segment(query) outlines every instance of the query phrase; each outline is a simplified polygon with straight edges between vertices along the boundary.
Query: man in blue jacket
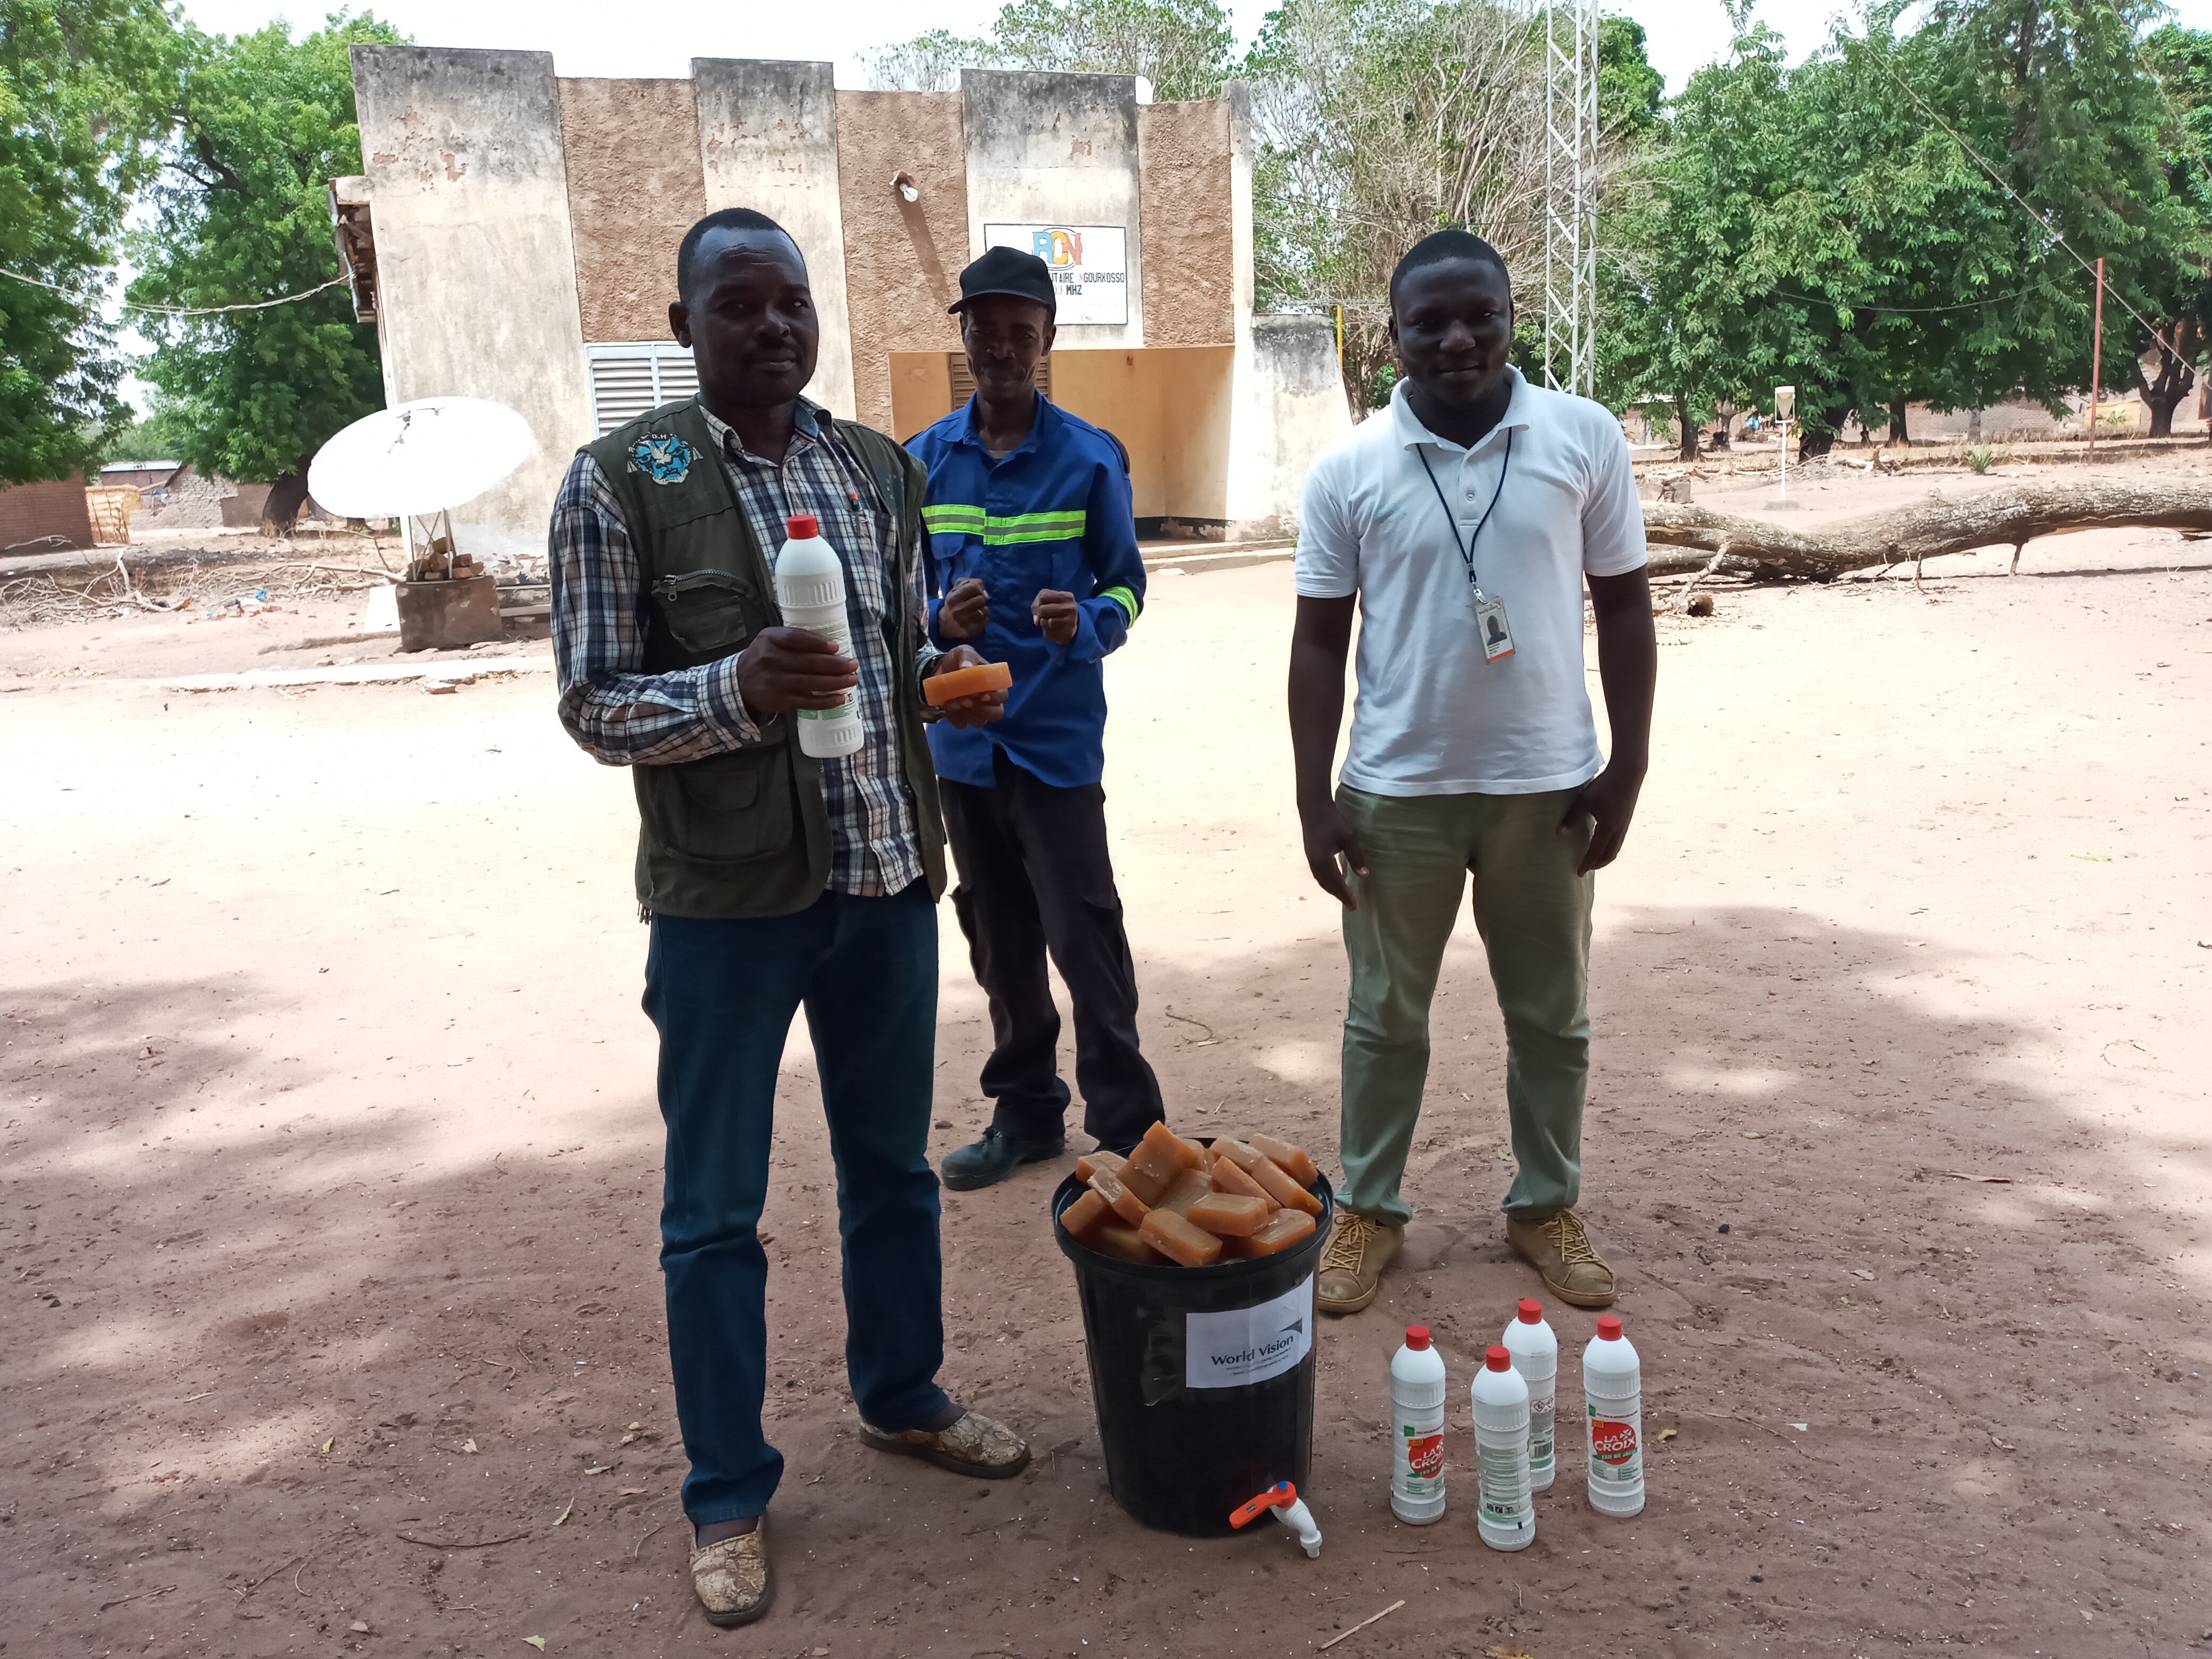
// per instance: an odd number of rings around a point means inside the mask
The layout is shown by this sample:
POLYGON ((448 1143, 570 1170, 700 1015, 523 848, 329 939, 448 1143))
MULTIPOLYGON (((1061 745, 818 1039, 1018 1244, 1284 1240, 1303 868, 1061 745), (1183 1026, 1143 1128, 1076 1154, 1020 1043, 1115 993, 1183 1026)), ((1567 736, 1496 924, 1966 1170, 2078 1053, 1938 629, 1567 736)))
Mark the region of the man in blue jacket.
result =
POLYGON ((930 473, 924 518, 933 557, 932 636, 942 644, 969 643, 1013 671, 1003 718, 986 731, 932 726, 930 739, 958 878, 953 902, 991 1012, 994 1046, 980 1082, 996 1106, 982 1139, 945 1157, 942 1179, 953 1190, 989 1186, 1025 1163, 1060 1156, 1069 1091, 1056 1072, 1059 1022, 1046 972, 1048 950, 1071 994, 1086 1131, 1109 1149, 1127 1150, 1164 1114, 1158 1083, 1139 1047, 1135 976, 1107 848, 1103 793, 1103 657, 1121 644, 1141 611, 1145 585, 1126 459, 1116 439, 1049 403, 1033 386, 1034 369, 1053 344, 1057 299, 1048 267, 1036 256, 1000 246, 961 273, 960 330, 977 389, 972 401, 908 441, 930 473))

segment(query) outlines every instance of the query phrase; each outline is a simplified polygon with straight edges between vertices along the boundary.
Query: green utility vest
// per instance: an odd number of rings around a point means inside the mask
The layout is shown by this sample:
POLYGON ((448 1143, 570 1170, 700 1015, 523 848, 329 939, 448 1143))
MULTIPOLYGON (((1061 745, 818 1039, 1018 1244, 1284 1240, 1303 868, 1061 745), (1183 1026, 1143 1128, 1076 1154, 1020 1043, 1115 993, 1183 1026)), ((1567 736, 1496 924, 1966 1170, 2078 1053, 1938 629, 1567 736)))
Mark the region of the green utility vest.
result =
MULTIPOLYGON (((817 760, 801 752, 796 720, 786 716, 766 725, 764 744, 684 763, 631 767, 641 823, 635 874, 639 903, 648 911, 689 918, 761 917, 791 914, 811 905, 828 887, 832 841, 817 760)), ((769 567, 696 399, 662 406, 586 446, 619 501, 641 571, 640 611, 647 628, 643 672, 656 675, 733 656, 763 628, 782 625, 769 567)), ((919 461, 872 428, 836 419, 834 434, 868 473, 896 527, 897 575, 883 639, 890 653, 899 752, 932 896, 942 896, 945 881, 940 808, 913 665, 920 646, 911 611, 927 474, 919 461)))

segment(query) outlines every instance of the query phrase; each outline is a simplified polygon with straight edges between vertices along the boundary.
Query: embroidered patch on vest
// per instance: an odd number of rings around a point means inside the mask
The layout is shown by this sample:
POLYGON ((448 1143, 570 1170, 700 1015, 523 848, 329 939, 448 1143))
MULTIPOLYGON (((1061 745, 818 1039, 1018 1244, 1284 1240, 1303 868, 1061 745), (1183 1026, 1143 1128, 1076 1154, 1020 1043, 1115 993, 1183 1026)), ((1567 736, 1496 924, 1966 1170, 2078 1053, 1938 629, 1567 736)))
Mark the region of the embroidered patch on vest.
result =
POLYGON ((672 434, 641 437, 631 449, 629 458, 631 471, 645 472, 656 484, 671 485, 684 483, 697 453, 684 439, 672 434))

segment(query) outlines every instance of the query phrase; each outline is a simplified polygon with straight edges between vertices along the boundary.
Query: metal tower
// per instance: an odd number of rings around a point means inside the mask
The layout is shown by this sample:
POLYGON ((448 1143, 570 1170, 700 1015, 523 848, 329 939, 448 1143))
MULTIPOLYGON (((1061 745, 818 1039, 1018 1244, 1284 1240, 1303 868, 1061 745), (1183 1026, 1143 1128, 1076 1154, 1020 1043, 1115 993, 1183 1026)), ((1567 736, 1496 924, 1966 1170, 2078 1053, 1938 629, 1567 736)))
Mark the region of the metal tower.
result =
POLYGON ((1545 0, 1545 120, 1546 129, 1544 373, 1548 386, 1588 397, 1594 395, 1596 293, 1595 221, 1597 189, 1599 13, 1596 0, 1545 0))

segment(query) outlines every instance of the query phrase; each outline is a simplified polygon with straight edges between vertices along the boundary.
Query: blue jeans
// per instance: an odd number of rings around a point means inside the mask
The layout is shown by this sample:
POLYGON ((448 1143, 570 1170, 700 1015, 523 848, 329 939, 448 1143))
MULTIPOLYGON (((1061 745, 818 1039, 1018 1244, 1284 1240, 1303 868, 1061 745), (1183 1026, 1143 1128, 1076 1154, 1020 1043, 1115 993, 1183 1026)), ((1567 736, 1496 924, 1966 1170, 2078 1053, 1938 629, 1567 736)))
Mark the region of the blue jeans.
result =
POLYGON ((893 896, 863 898, 830 890, 806 910, 785 917, 732 921, 653 917, 643 1006, 661 1037, 657 1088, 667 1131, 661 1250, 678 1419, 691 1467, 682 1492, 686 1515, 697 1526, 763 1514, 780 1480, 784 1460, 763 1437, 766 1259, 756 1230, 767 1195, 776 1074, 793 1015, 803 1003, 817 1060, 837 1181, 848 1377, 860 1417, 893 1431, 921 1426, 951 1403, 934 1381, 943 1358, 938 1182, 927 1160, 939 973, 935 907, 924 881, 893 896))

